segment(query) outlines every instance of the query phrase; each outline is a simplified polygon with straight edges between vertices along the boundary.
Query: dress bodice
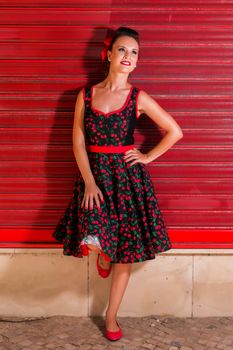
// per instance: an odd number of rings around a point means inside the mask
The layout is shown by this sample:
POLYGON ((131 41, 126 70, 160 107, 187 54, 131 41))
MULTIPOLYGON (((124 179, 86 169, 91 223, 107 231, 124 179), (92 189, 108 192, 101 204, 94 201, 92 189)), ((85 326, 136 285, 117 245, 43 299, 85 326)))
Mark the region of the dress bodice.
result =
POLYGON ((84 90, 85 107, 84 116, 84 123, 86 142, 89 145, 96 145, 103 146, 112 145, 117 146, 134 144, 134 132, 136 124, 137 114, 137 96, 140 90, 136 87, 132 86, 125 102, 122 107, 114 111, 107 113, 105 113, 93 107, 92 102, 92 87, 85 87, 84 90))

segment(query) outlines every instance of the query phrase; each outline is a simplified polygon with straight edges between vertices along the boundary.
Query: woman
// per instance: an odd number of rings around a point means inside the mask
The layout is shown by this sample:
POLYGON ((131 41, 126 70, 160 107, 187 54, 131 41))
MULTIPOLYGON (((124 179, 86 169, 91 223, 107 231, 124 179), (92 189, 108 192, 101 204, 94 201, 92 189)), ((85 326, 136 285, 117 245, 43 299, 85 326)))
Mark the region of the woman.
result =
POLYGON ((109 63, 109 69, 106 78, 94 86, 82 88, 77 97, 73 129, 73 150, 78 166, 78 174, 74 190, 74 194, 66 211, 53 234, 58 241, 64 242, 64 254, 82 257, 92 251, 98 254, 97 267, 100 276, 106 278, 113 269, 109 302, 105 315, 106 319, 105 336, 111 340, 119 340, 122 336, 122 331, 117 321, 117 313, 127 286, 131 271, 132 263, 155 259, 155 254, 164 251, 168 250, 172 247, 156 197, 151 179, 145 165, 156 159, 174 145, 183 135, 180 127, 171 116, 151 97, 144 91, 132 86, 128 81, 129 74, 133 72, 138 62, 140 42, 138 32, 128 27, 120 27, 115 32, 113 36, 105 40, 106 47, 102 52, 102 59, 109 63), (161 141, 151 150, 147 153, 143 153, 134 147, 134 132, 136 121, 143 112, 167 132, 161 141))

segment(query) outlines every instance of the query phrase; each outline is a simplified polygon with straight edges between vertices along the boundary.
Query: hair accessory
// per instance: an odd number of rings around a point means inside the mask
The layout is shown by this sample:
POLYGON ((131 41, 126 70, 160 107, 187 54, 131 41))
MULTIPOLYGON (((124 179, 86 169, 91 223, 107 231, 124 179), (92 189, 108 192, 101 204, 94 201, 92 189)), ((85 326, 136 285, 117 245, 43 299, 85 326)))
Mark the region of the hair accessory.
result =
POLYGON ((107 52, 111 42, 112 38, 113 37, 106 37, 105 41, 104 39, 105 48, 102 50, 101 55, 102 60, 104 61, 107 56, 107 52))

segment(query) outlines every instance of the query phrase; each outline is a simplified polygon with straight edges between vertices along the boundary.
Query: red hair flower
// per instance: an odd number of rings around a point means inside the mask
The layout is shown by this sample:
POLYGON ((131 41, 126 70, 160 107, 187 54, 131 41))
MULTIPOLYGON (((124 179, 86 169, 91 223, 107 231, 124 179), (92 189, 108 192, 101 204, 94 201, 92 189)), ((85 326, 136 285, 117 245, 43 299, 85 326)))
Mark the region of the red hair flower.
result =
POLYGON ((101 53, 101 57, 103 61, 104 61, 107 56, 107 52, 111 42, 112 38, 113 37, 107 37, 104 41, 105 47, 102 51, 101 53))

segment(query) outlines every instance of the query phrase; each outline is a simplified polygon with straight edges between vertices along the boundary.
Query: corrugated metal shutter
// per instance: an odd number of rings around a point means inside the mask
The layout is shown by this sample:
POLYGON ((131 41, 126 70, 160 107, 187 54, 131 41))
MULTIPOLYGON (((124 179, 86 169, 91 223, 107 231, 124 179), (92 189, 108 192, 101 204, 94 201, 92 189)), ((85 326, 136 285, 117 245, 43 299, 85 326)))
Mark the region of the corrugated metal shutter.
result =
MULTIPOLYGON (((1 197, 0 241, 2 247, 60 247, 51 237, 51 233, 68 204, 72 193, 77 166, 72 149, 72 130, 74 106, 78 90, 90 81, 94 84, 102 80, 100 54, 107 27, 132 26, 141 33, 141 57, 136 70, 130 80, 135 86, 145 90, 155 98, 157 102, 175 118, 183 130, 184 136, 172 149, 148 165, 174 248, 209 247, 233 247, 233 226, 232 137, 232 41, 233 5, 231 1, 155 1, 103 1, 51 0, 25 1, 13 0, 9 2, 0 0, 1 48, 0 81, 1 85, 1 197)), ((159 134, 149 118, 142 115, 138 120, 135 143, 142 151, 151 149, 159 139, 159 134)))

